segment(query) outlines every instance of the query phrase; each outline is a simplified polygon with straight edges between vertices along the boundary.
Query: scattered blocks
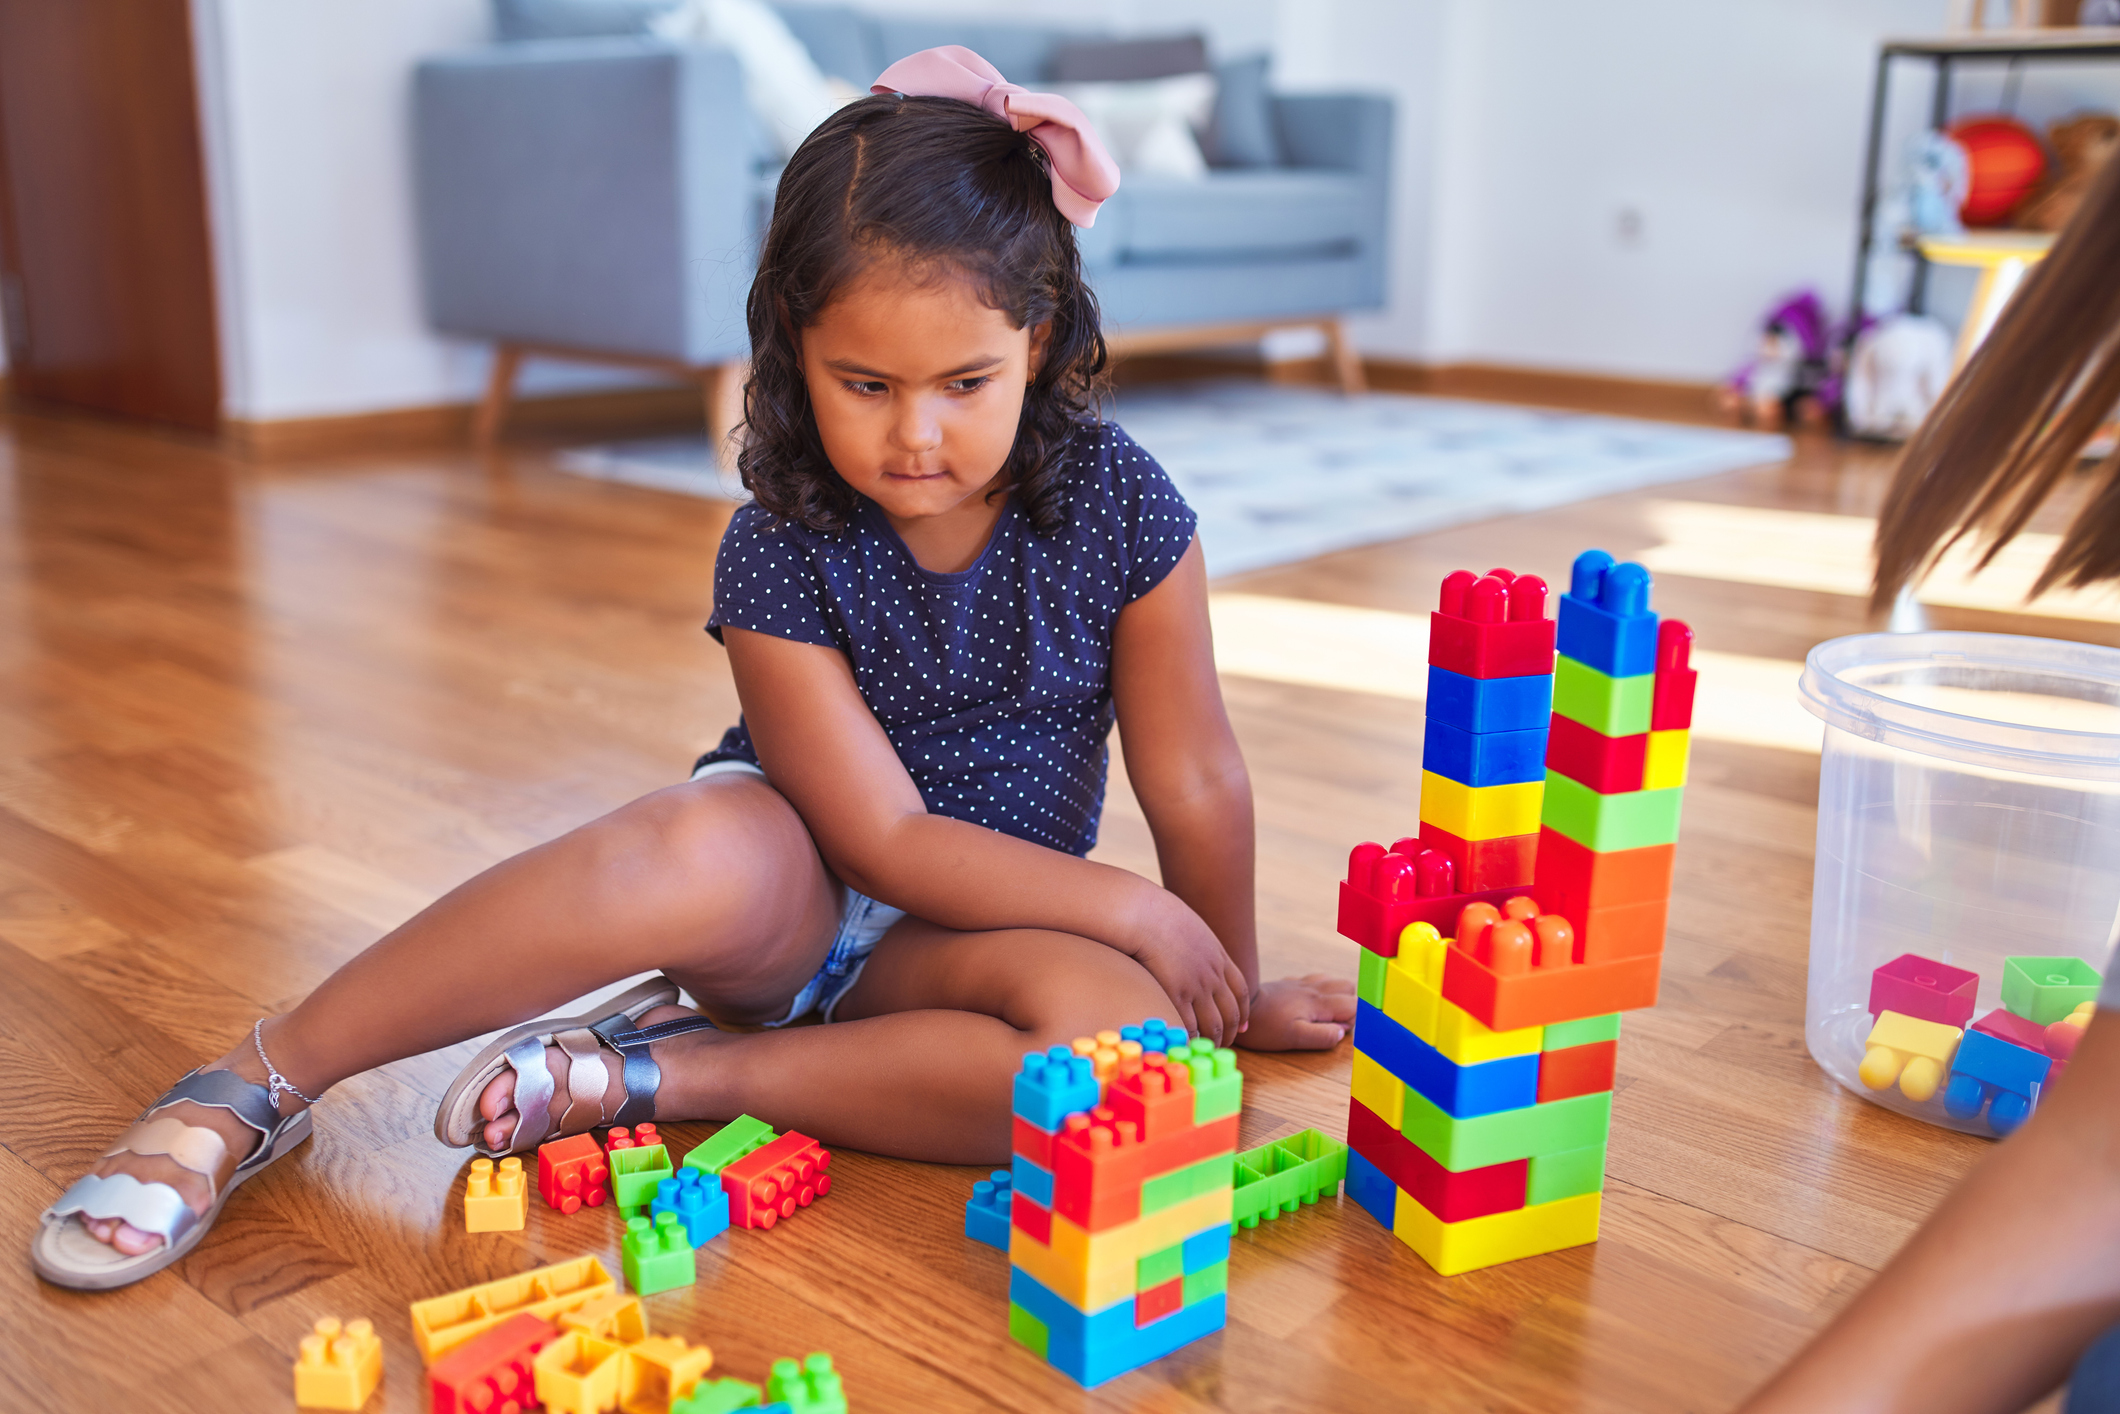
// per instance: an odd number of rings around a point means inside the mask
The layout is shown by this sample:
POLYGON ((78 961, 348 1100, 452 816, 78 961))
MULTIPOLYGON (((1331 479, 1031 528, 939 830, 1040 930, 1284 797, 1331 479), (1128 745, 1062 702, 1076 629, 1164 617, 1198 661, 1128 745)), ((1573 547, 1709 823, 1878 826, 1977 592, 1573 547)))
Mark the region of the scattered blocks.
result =
POLYGON ((642 1299, 636 1295, 615 1294, 599 1298, 560 1315, 555 1323, 560 1331, 577 1330, 626 1346, 647 1338, 649 1331, 642 1299))
POLYGON ((650 1220, 665 1212, 675 1213, 683 1225, 688 1242, 695 1250, 730 1226, 730 1205, 728 1195, 721 1185, 697 1169, 686 1166, 675 1177, 662 1179, 649 1206, 650 1220))
POLYGON ((2003 1005, 2010 1011, 2043 1026, 2062 1019, 2083 1002, 2095 1002, 2101 984, 2100 973, 2082 958, 2070 956, 2020 956, 2005 958, 2002 991, 2003 1005))
POLYGON ((828 1354, 816 1351, 799 1363, 792 1359, 781 1359, 774 1362, 767 1381, 766 1393, 769 1398, 785 1403, 793 1414, 848 1414, 848 1404, 841 1381, 828 1354))
POLYGON ((543 1144, 538 1151, 538 1186, 541 1197, 548 1206, 566 1214, 577 1212, 580 1208, 600 1206, 609 1196, 609 1167, 604 1153, 590 1134, 581 1134, 543 1144))
POLYGON ((1009 1216, 1013 1193, 1011 1172, 996 1169, 989 1178, 976 1182, 973 1195, 966 1205, 965 1232, 967 1237, 1006 1252, 1009 1245, 1009 1216))
POLYGON ((653 1199, 661 1182, 674 1176, 674 1168, 666 1146, 658 1144, 609 1150, 608 1155, 613 1198, 622 1216, 629 1218, 642 1214, 653 1199))
POLYGON ((1614 564, 1611 556, 1602 550, 1587 550, 1577 557, 1572 568, 1570 590, 1562 596, 1558 606, 1557 651, 1613 677, 1653 674, 1658 662, 1658 620, 1648 607, 1651 582, 1649 572, 1637 563, 1614 564))
MULTIPOLYGON (((302 1338, 293 1370, 295 1404, 302 1409, 359 1410, 381 1381, 382 1371, 381 1343, 368 1319, 356 1319, 343 1325, 336 1317, 317 1320, 312 1333, 302 1338)), ((437 1401, 435 1414, 451 1414, 437 1401)))
POLYGON ((688 1345, 681 1337, 653 1335, 626 1346, 621 1359, 617 1399, 621 1414, 670 1414, 710 1369, 714 1358, 709 1347, 688 1345))
POLYGON ((1868 1008, 1873 1020, 1886 1010, 1953 1027, 1965 1027, 1972 1019, 1979 979, 1977 973, 1908 952, 1874 969, 1868 1008))
POLYGON ((690 1392, 671 1404, 671 1414, 733 1414, 737 1410, 759 1409, 759 1414, 766 1414, 759 1406, 763 1392, 761 1387, 736 1379, 725 1378, 714 1380, 701 1379, 690 1392))
POLYGON ((538 1352, 533 1365, 535 1396, 551 1414, 602 1414, 617 1407, 624 1348, 616 1343, 576 1330, 562 1333, 538 1352))
POLYGON ((550 1322, 528 1314, 513 1315, 482 1334, 454 1348, 428 1369, 432 1414, 489 1414, 511 1408, 527 1408, 537 1404, 533 1366, 538 1353, 562 1335, 550 1322))
POLYGON ((752 1116, 742 1115, 726 1124, 712 1136, 686 1154, 683 1164, 707 1174, 718 1176, 728 1164, 770 1143, 777 1136, 770 1126, 752 1116))
POLYGON ((464 1205, 466 1231, 472 1233, 523 1230, 527 1217, 527 1179, 519 1156, 502 1158, 497 1170, 493 1161, 485 1157, 474 1159, 467 1177, 464 1205))
POLYGON ((683 1224, 675 1213, 665 1212, 651 1220, 643 1215, 627 1220, 627 1231, 621 1243, 623 1275, 635 1293, 644 1296, 693 1283, 696 1279, 695 1251, 685 1239, 683 1224))
POLYGON ((726 1166, 721 1174, 723 1188, 728 1197, 732 1225, 769 1231, 781 1218, 792 1216, 798 1207, 807 1207, 831 1191, 830 1152, 808 1137, 791 1131, 726 1166))
POLYGON ((1884 1089, 1896 1081, 1906 1097, 1919 1103, 1930 1099, 1943 1084, 1960 1043, 1960 1028, 1887 1010, 1880 1014, 1866 1041, 1866 1052, 1858 1073, 1865 1084, 1873 1089, 1884 1089))
POLYGON ((607 1131, 604 1148, 607 1154, 622 1149, 638 1147, 650 1147, 661 1143, 656 1126, 652 1123, 644 1122, 631 1129, 623 1126, 614 1126, 607 1131))
POLYGON ((595 1256, 585 1256, 410 1304, 414 1339, 424 1360, 431 1363, 443 1353, 518 1314, 529 1314, 546 1321, 556 1321, 561 1315, 616 1292, 616 1282, 595 1256))
POLYGON ((1468 678, 1488 679, 1550 673, 1553 669, 1556 624, 1545 616, 1546 584, 1536 576, 1518 576, 1507 570, 1495 570, 1480 578, 1461 570, 1442 580, 1438 610, 1431 614, 1429 663, 1468 678))

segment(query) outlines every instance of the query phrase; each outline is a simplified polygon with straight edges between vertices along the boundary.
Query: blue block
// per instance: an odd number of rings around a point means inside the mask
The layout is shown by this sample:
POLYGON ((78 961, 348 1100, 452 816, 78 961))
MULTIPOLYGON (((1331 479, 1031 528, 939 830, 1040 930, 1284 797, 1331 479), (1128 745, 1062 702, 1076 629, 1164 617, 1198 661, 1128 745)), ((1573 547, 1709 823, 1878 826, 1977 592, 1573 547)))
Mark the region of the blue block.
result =
POLYGON ((2051 1070, 2052 1058, 1983 1032, 1968 1029, 1960 1041, 1944 1098, 1947 1112, 1958 1119, 1973 1120, 1985 1107, 1990 1128, 2006 1137, 2027 1119, 2051 1070))
POLYGON ((1650 576, 1646 569, 1635 563, 1614 564, 1611 556, 1602 550, 1588 550, 1579 555, 1573 566, 1571 588, 1558 601, 1557 651, 1611 677, 1631 677, 1655 672, 1659 620, 1649 609, 1650 576))
POLYGON ((1011 1177, 1015 1191, 1023 1193, 1029 1199, 1045 1207, 1052 1207, 1054 1182, 1053 1174, 1022 1155, 1014 1155, 1012 1161, 1011 1177))
POLYGON ((1367 1001, 1358 1001, 1354 1037, 1362 1052, 1454 1118, 1468 1118, 1523 1108, 1537 1103, 1539 1056, 1535 1054, 1508 1057, 1471 1065, 1458 1065, 1367 1001))
POLYGON ((1134 1302, 1131 1296, 1094 1314, 1086 1314, 1019 1269, 1011 1268, 1010 1298, 1047 1327, 1047 1361, 1086 1387, 1093 1387, 1170 1353, 1227 1325, 1226 1293, 1218 1293, 1139 1329, 1134 1326, 1134 1302))
POLYGON ((1548 731, 1544 726, 1535 730, 1477 733, 1465 731, 1431 717, 1425 722, 1423 769, 1473 787, 1544 781, 1548 731))
POLYGON ((1225 1223, 1202 1231, 1185 1240, 1181 1247, 1182 1271, 1188 1275, 1227 1259, 1231 1249, 1232 1226, 1225 1223))
POLYGON ((1543 731, 1548 727, 1552 708, 1553 678, 1551 673, 1481 679, 1472 678, 1440 667, 1430 666, 1425 710, 1428 721, 1440 721, 1466 732, 1487 733, 1533 730, 1543 731))
POLYGON ((1393 1230, 1395 1222, 1397 1190, 1394 1182, 1359 1153, 1350 1149, 1347 1158, 1347 1169, 1344 1182, 1346 1193, 1388 1230, 1393 1230))
POLYGON ((1181 1028, 1171 1026, 1163 1020, 1151 1018, 1139 1026, 1121 1027, 1121 1040, 1134 1040, 1142 1045, 1144 1052, 1165 1053, 1172 1047, 1182 1044, 1187 1040, 1187 1033, 1181 1028))
POLYGON ((1009 1171, 995 1170, 990 1177, 975 1184, 974 1196, 966 1204, 965 1233, 967 1237, 1006 1252, 1010 1245, 1012 1181, 1009 1171))
POLYGON ((1057 1045, 1042 1053, 1028 1053, 1014 1082, 1012 1113, 1048 1132, 1057 1132, 1068 1115, 1093 1108, 1099 1101, 1099 1089, 1090 1058, 1075 1056, 1068 1047, 1057 1045))
POLYGON ((698 1168, 685 1167, 674 1177, 660 1181, 649 1205, 650 1218, 665 1212, 675 1213, 684 1227, 687 1242, 696 1249, 729 1227, 731 1218, 729 1198, 716 1177, 703 1174, 698 1168))

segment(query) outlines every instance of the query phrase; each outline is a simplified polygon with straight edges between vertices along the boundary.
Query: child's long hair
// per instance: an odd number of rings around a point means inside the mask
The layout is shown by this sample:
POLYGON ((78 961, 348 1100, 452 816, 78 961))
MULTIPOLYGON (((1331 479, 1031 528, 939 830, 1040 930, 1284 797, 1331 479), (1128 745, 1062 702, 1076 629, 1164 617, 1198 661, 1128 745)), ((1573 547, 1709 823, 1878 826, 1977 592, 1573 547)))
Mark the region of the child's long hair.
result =
MULTIPOLYGON (((2109 161, 2048 256, 2035 267, 1963 372, 1955 378, 1904 452, 1879 519, 1873 607, 1887 606, 1899 590, 1931 568, 1937 555, 1968 533, 1986 539, 1983 566, 2024 527, 2040 504, 2050 495, 2120 400, 2120 160, 2109 161)), ((2120 578, 2120 452, 2114 453, 2096 471, 2102 483, 2077 515, 2031 592, 2120 578)))
POLYGON ((874 260, 902 260, 918 275, 965 277, 1018 328, 1051 323, 1044 361, 1027 389, 1016 440, 1002 477, 1036 529, 1049 534, 1063 524, 1065 447, 1078 422, 1089 416, 1108 359, 1095 299, 1083 276, 1073 228, 1054 205, 1043 154, 1030 139, 976 106, 952 99, 878 94, 843 107, 805 140, 786 167, 747 306, 753 365, 745 393, 746 440, 737 460, 744 485, 767 512, 825 533, 842 531, 859 498, 830 465, 819 435, 801 366, 800 333, 818 319, 845 282, 874 260))

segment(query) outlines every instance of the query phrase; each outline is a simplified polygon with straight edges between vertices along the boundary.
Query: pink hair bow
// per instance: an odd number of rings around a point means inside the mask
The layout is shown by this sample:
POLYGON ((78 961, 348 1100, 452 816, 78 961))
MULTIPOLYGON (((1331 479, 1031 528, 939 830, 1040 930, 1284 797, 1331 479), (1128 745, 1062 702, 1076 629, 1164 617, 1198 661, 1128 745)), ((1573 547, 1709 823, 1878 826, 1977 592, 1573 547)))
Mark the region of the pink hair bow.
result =
POLYGON ((1084 229, 1093 225, 1099 206, 1117 190, 1121 174, 1085 116, 1073 103, 1056 94, 1031 92, 1007 81, 992 65, 967 47, 952 45, 923 50, 889 65, 872 86, 872 92, 947 97, 975 104, 1008 121, 1016 131, 1025 132, 1048 154, 1055 205, 1070 222, 1084 229))

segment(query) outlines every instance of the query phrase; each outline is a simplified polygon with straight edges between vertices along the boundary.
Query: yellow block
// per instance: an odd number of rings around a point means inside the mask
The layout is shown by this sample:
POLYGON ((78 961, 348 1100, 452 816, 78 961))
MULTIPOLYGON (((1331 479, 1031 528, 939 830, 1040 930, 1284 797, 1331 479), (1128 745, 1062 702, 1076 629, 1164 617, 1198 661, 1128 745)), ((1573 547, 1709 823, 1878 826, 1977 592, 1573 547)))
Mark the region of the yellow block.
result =
POLYGON ((1138 1259, 1167 1249, 1210 1227, 1232 1221, 1233 1189, 1225 1187, 1091 1235, 1057 1213, 1052 1216, 1052 1244, 1041 1244, 1020 1229, 1011 1228, 1010 1262, 1080 1309, 1092 1313, 1134 1294, 1138 1259))
POLYGON ((1404 1084, 1359 1049, 1354 1049, 1351 1090, 1352 1097, 1395 1129, 1399 1128, 1403 1118, 1404 1084))
POLYGON ((521 1158, 511 1156, 502 1159, 497 1170, 492 1159, 474 1158, 466 1181, 465 1214, 467 1232, 521 1231, 525 1228, 527 1209, 527 1181, 521 1158))
POLYGON ((312 1334, 303 1337, 293 1369, 296 1407, 312 1409, 359 1410, 380 1382, 382 1371, 381 1343, 368 1320, 357 1319, 342 1325, 335 1317, 317 1320, 312 1334))
POLYGON ((1603 1194, 1591 1193, 1521 1209, 1450 1223, 1442 1222, 1401 1189, 1396 1198, 1394 1233, 1441 1275, 1451 1275, 1597 1241, 1603 1194))
POLYGON ((411 1304, 410 1311, 415 1341, 425 1362, 431 1364, 441 1354, 517 1314, 528 1313, 548 1322, 617 1290, 617 1283, 595 1256, 586 1256, 411 1304))
POLYGON ((624 1352, 617 1402, 622 1414, 669 1414, 672 1404, 688 1394, 712 1367, 713 1358, 710 1347, 689 1345, 679 1336, 650 1336, 628 1346, 624 1352))
POLYGON ((588 1302, 577 1309, 560 1315, 555 1323, 561 1330, 576 1329, 624 1345, 631 1345, 646 1338, 649 1330, 641 1297, 629 1294, 613 1294, 588 1302))
POLYGON ((1482 840, 1538 833, 1545 781, 1478 787, 1472 787, 1432 772, 1423 771, 1418 819, 1423 823, 1433 824, 1465 840, 1482 840))
POLYGON ((1387 964, 1384 1012, 1458 1065, 1469 1065, 1504 1057, 1537 1053, 1543 1042, 1543 1027, 1532 1027, 1500 1032, 1492 1030, 1442 996, 1439 989, 1443 960, 1449 946, 1428 925, 1415 923, 1403 931, 1399 955, 1387 964))
POLYGON ((1690 737, 1687 728, 1649 732, 1643 790, 1653 790, 1681 787, 1686 784, 1690 737))
POLYGON ((1959 1028, 1886 1010, 1881 1012, 1867 1039, 1865 1056, 1859 1067, 1859 1076, 1871 1089, 1884 1089, 1896 1082, 1909 1099, 1922 1103, 1933 1097, 1950 1068, 1963 1032, 1959 1028))
POLYGON ((617 1406, 624 1347, 578 1330, 566 1332, 536 1355, 533 1364, 535 1394, 551 1414, 600 1414, 617 1406))

